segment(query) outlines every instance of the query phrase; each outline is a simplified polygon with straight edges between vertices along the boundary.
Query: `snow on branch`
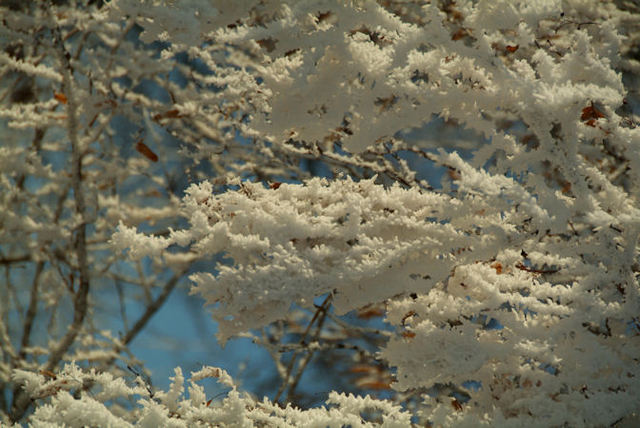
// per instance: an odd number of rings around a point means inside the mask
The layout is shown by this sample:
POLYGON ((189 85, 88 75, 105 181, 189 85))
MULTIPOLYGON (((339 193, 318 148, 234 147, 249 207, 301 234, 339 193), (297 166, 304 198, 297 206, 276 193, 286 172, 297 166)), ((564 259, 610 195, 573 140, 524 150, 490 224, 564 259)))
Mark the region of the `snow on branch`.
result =
MULTIPOLYGON (((111 119, 121 114, 142 127, 130 145, 136 156, 119 164, 120 149, 110 144, 113 160, 101 169, 94 185, 76 180, 73 198, 90 193, 112 223, 102 224, 101 238, 121 219, 109 247, 119 256, 125 250, 133 261, 149 256, 156 265, 182 272, 191 261, 198 261, 192 291, 204 298, 219 326, 220 341, 284 318, 291 306, 314 307, 314 298, 329 294, 338 315, 377 303, 396 332, 378 355, 396 369, 395 390, 421 396, 415 416, 434 426, 608 426, 637 410, 640 399, 640 298, 638 244, 640 233, 640 129, 621 70, 639 69, 636 59, 620 57, 636 35, 640 15, 618 9, 616 3, 578 0, 448 2, 412 3, 325 0, 240 2, 112 0, 101 11, 48 13, 51 31, 67 26, 62 46, 73 44, 76 23, 91 22, 88 32, 97 34, 99 56, 69 55, 66 68, 74 71, 73 98, 57 91, 60 82, 73 80, 47 56, 0 54, 1 69, 48 85, 46 97, 0 108, 0 117, 16 130, 60 126, 66 116, 51 114, 78 102, 78 124, 66 129, 78 133, 87 168, 102 158, 100 151, 118 126, 111 119), (135 196, 125 205, 116 194, 98 195, 98 178, 134 175, 140 165, 164 160, 150 147, 164 131, 185 142, 184 151, 196 162, 185 169, 189 174, 208 162, 187 190, 180 209, 189 226, 138 233, 137 225, 176 215, 175 199, 167 197, 165 208, 148 207, 135 196), (439 183, 421 183, 398 147, 424 161, 421 167, 446 170, 439 183), (140 26, 142 43, 161 43, 156 53, 139 53, 127 34, 140 26), (322 165, 331 179, 311 178, 312 169, 299 167, 306 161, 322 165), (135 89, 149 81, 157 85, 164 102, 135 89), (448 139, 433 137, 427 125, 452 129, 448 139)), ((233 426, 272 425, 367 426, 360 413, 374 407, 388 426, 407 426, 410 415, 388 402, 332 393, 328 402, 338 407, 301 411, 242 396, 226 373, 211 367, 193 375, 186 399, 183 373, 177 368, 168 391, 152 394, 148 388, 117 383, 110 373, 83 372, 71 364, 59 374, 13 370, 14 379, 31 397, 52 399, 35 409, 31 423, 88 423, 89 414, 103 425, 184 426, 211 423, 233 426), (195 382, 209 375, 232 390, 216 405, 195 382), (139 397, 137 410, 122 418, 103 404, 117 395, 139 397), (78 392, 89 382, 104 388, 95 395, 78 392)), ((55 175, 34 155, 29 163, 0 159, 6 170, 24 177, 2 177, 5 183, 22 182, 26 174, 55 175)), ((9 208, 1 216, 16 243, 37 229, 29 211, 20 219, 9 208)), ((37 21, 17 12, 3 31, 21 34, 23 26, 38 34, 37 21)), ((52 230, 78 230, 77 224, 54 224, 52 230)), ((62 209, 70 189, 57 185, 62 209)), ((28 36, 45 44, 38 52, 50 51, 47 38, 28 36)), ((10 146, 0 156, 9 158, 18 152, 10 146)), ((44 133, 31 144, 37 151, 44 133)), ((18 198, 6 196, 7 208, 18 198)))
POLYGON ((437 424, 608 425, 633 411, 640 396, 637 331, 640 306, 638 272, 640 134, 635 126, 625 125, 620 110, 626 96, 616 53, 624 38, 616 32, 615 23, 627 18, 613 9, 580 2, 479 2, 439 8, 436 1, 422 8, 419 20, 402 19, 375 2, 362 2, 355 6, 309 1, 282 8, 262 25, 237 25, 218 30, 213 37, 244 52, 229 62, 253 65, 258 86, 246 85, 252 113, 242 131, 244 135, 267 140, 275 147, 314 145, 319 158, 336 140, 356 153, 422 126, 436 115, 475 134, 478 140, 467 148, 455 143, 445 150, 437 140, 414 141, 416 149, 434 150, 425 157, 448 170, 440 191, 383 187, 374 180, 312 179, 299 184, 272 185, 235 181, 227 192, 216 194, 208 181, 189 187, 182 209, 191 226, 160 238, 144 236, 123 225, 112 239, 117 248, 129 247, 136 257, 163 253, 166 259, 181 247, 207 261, 222 253, 227 259, 191 276, 194 292, 204 296, 220 326, 220 340, 280 319, 292 304, 311 307, 314 298, 330 292, 339 315, 372 303, 386 302, 387 320, 399 330, 381 354, 397 371, 396 390, 422 390, 428 420, 437 424), (442 400, 442 394, 427 392, 447 386, 464 389, 465 402, 442 400))
MULTIPOLYGON (((282 317, 293 303, 304 306, 312 305, 314 297, 332 292, 337 310, 341 313, 400 294, 418 291, 427 292, 433 283, 445 278, 457 261, 466 259, 465 252, 472 248, 481 248, 489 252, 501 245, 493 236, 466 233, 476 227, 470 213, 481 205, 459 203, 448 196, 394 187, 387 189, 374 183, 374 179, 357 182, 348 179, 331 182, 316 178, 301 185, 283 184, 271 189, 257 183, 240 182, 237 190, 214 195, 208 182, 189 187, 184 202, 184 210, 191 224, 190 229, 171 232, 167 238, 155 238, 138 234, 121 224, 112 244, 118 248, 129 247, 135 256, 152 255, 172 245, 187 246, 204 259, 223 252, 232 264, 220 263, 215 267, 217 274, 202 272, 190 276, 195 283, 193 292, 201 294, 209 304, 217 304, 213 315, 220 324, 219 337, 224 340, 237 333, 262 326, 282 317), (455 216, 458 224, 454 227, 451 223, 454 212, 464 217, 455 216), (409 277, 417 279, 407 283, 409 277)), ((497 229, 502 222, 495 216, 497 229)))
POLYGON ((133 385, 120 378, 114 378, 110 373, 97 373, 93 370, 83 370, 74 363, 66 365, 59 373, 35 373, 18 370, 14 372, 13 380, 24 386, 31 397, 37 400, 50 400, 47 404, 39 405, 30 419, 30 426, 35 428, 57 426, 106 426, 154 428, 161 427, 245 427, 262 426, 303 427, 341 427, 346 425, 363 428, 377 426, 392 428, 407 427, 410 423, 410 414, 387 401, 332 392, 325 407, 303 410, 290 406, 282 408, 268 400, 258 401, 247 394, 238 392, 234 382, 225 370, 213 367, 204 367, 200 370, 192 373, 188 385, 188 395, 185 391, 185 379, 180 368, 176 368, 169 390, 152 393, 139 377, 133 385), (206 378, 215 378, 223 389, 229 389, 223 397, 208 395, 204 387, 195 383, 206 378), (125 412, 119 411, 119 407, 107 402, 118 400, 135 400, 133 411, 125 412), (385 415, 381 424, 375 424, 362 417, 363 413, 380 411, 385 415), (82 386, 90 383, 99 392, 85 391, 82 386))

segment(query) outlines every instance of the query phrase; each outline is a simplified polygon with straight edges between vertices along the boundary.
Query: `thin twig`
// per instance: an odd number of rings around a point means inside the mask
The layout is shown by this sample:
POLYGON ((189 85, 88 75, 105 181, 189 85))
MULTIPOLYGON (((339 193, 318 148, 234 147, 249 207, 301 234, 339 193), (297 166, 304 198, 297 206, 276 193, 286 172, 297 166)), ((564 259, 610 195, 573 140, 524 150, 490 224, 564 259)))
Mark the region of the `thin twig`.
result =
POLYGON ((26 358, 26 348, 29 346, 30 338, 34 320, 37 314, 37 310, 39 298, 39 291, 40 277, 44 268, 44 262, 40 260, 37 264, 31 288, 30 299, 29 304, 24 322, 24 327, 18 357, 18 361, 13 362, 16 364, 26 358))
POLYGON ((0 258, 0 265, 9 265, 11 264, 24 262, 31 261, 32 258, 31 255, 25 254, 27 255, 23 255, 11 257, 6 257, 0 258))
MULTIPOLYGON (((282 394, 285 390, 289 384, 289 380, 294 369, 297 358, 300 354, 300 352, 295 352, 290 361, 287 367, 286 375, 279 389, 278 390, 274 399, 274 402, 278 402, 282 394)), ((317 309, 304 332, 299 342, 299 343, 303 345, 307 344, 306 339, 313 325, 320 315, 325 309, 324 309, 330 302, 333 294, 329 294, 325 299, 322 305, 318 306, 317 309)))
MULTIPOLYGON (((164 286, 161 293, 147 305, 146 310, 134 324, 125 334, 118 345, 114 346, 114 351, 118 353, 122 352, 126 347, 144 328, 155 313, 162 307, 184 273, 182 270, 181 272, 175 273, 164 286)), ((99 370, 99 371, 103 371, 113 364, 115 357, 112 357, 105 361, 99 370)))
MULTIPOLYGON (((292 382, 290 383, 285 401, 290 402, 292 396, 308 364, 311 360, 315 352, 315 349, 308 348, 307 352, 302 361, 298 366, 298 370, 296 375, 292 382)), ((326 319, 331 296, 330 294, 323 304, 319 308, 321 315, 318 320, 315 333, 313 338, 313 342, 317 341, 322 330, 323 325, 326 319)))

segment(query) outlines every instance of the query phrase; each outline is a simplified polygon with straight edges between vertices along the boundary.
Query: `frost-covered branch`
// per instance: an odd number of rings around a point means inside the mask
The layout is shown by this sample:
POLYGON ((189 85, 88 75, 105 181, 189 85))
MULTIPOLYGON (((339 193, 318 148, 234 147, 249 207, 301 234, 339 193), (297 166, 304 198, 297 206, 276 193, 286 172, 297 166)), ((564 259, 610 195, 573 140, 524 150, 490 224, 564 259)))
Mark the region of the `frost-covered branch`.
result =
POLYGON ((634 52, 640 20, 637 7, 619 2, 562 1, 352 2, 310 0, 298 1, 189 2, 114 0, 104 4, 16 6, 0 24, 0 117, 7 143, 0 153, 0 265, 6 272, 1 297, 12 305, 0 308, 0 384, 40 399, 30 423, 56 422, 89 408, 105 424, 269 424, 365 425, 360 411, 401 427, 413 422, 438 426, 609 426, 636 411, 640 395, 639 332, 640 143, 637 84, 640 67, 634 52), (146 388, 122 389, 122 396, 142 396, 137 411, 117 415, 88 393, 121 374, 113 362, 130 340, 114 340, 107 331, 93 360, 87 357, 86 343, 98 343, 93 325, 82 320, 102 309, 91 300, 112 281, 122 281, 145 298, 142 327, 186 272, 219 326, 220 342, 245 334, 268 347, 279 368, 283 393, 301 388, 302 375, 326 349, 351 350, 358 386, 387 387, 394 371, 392 399, 404 400, 405 411, 388 402, 331 393, 335 408, 300 411, 254 400, 233 389, 217 407, 195 383, 186 399, 179 369, 168 392, 153 396, 146 388), (369 313, 385 319, 389 330, 375 339, 355 339, 382 327, 353 326, 348 317, 369 313), (58 376, 59 363, 79 357, 104 363, 105 373, 80 372, 70 365, 58 376), (38 336, 35 324, 49 318, 71 330, 38 336), (60 300, 71 304, 75 315, 60 319, 60 300), (70 379, 89 379, 81 388, 70 379), (319 298, 332 304, 318 309, 319 298))
POLYGON ((472 385, 454 405, 436 395, 424 398, 429 421, 445 425, 484 418, 486 423, 609 424, 633 410, 633 401, 638 397, 635 330, 629 328, 638 313, 637 251, 638 211, 636 187, 639 133, 618 114, 627 94, 616 68, 621 63, 617 52, 624 41, 614 24, 638 21, 610 5, 597 7, 582 3, 485 3, 442 6, 435 2, 422 8, 419 25, 368 1, 353 7, 338 4, 319 11, 314 1, 280 8, 262 27, 246 24, 212 32, 213 39, 237 46, 244 61, 253 64, 262 84, 248 87, 254 110, 243 133, 268 140, 276 149, 304 155, 311 152, 331 163, 364 167, 367 158, 331 153, 336 140, 351 152, 361 152, 392 138, 405 138, 433 164, 448 169, 439 191, 435 182, 417 188, 414 181, 397 180, 410 189, 380 186, 373 180, 308 180, 301 184, 229 182, 230 190, 217 194, 207 181, 189 188, 182 208, 191 225, 161 238, 139 234, 122 224, 112 240, 117 250, 130 248, 130 256, 162 258, 169 248, 182 247, 204 259, 222 252, 229 261, 193 275, 193 292, 204 296, 220 326, 219 338, 223 341, 236 334, 282 319, 290 305, 310 306, 316 297, 331 293, 338 314, 372 303, 386 303, 388 319, 399 331, 381 353, 398 371, 396 390, 427 389, 442 385, 472 385), (435 115, 461 125, 480 142, 412 140, 407 128, 418 129, 435 115), (610 411, 593 413, 590 399, 595 398, 610 411))
POLYGON ((167 391, 157 392, 153 398, 137 378, 138 385, 131 385, 120 378, 115 378, 109 374, 82 370, 74 364, 68 364, 58 373, 38 374, 22 371, 15 371, 14 380, 23 386, 29 395, 36 399, 51 398, 51 404, 40 405, 30 420, 33 427, 45 427, 57 424, 76 426, 94 425, 127 427, 131 426, 150 427, 166 426, 185 427, 217 426, 221 427, 256 426, 278 426, 341 427, 347 425, 355 427, 406 427, 410 422, 410 414, 387 402, 366 397, 332 393, 327 402, 328 407, 302 410, 289 406, 282 408, 266 399, 259 401, 239 392, 230 376, 224 370, 213 367, 205 367, 191 374, 186 395, 182 369, 176 368, 172 383, 167 391), (217 399, 208 394, 202 386, 195 382, 214 377, 224 389, 230 388, 222 399, 217 399), (106 406, 106 402, 137 397, 136 410, 126 413, 120 412, 114 405, 106 406), (373 410, 383 414, 380 423, 375 424, 364 419, 362 415, 373 410), (85 383, 94 383, 96 391, 92 393, 84 392, 75 397, 74 393, 81 390, 85 383))

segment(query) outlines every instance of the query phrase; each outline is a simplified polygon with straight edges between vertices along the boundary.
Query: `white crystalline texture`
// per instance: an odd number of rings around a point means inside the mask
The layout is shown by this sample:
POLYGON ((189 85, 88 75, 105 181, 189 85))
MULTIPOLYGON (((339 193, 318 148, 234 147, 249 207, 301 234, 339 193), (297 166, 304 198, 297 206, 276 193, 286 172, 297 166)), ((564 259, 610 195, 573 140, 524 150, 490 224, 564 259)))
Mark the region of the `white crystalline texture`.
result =
MULTIPOLYGON (((384 414, 381 427, 398 428, 410 425, 410 414, 390 402, 369 397, 359 397, 332 392, 327 403, 331 405, 330 410, 324 407, 303 410, 290 406, 283 408, 267 399, 258 402, 247 394, 239 393, 227 372, 216 367, 204 367, 199 372, 193 373, 189 381, 189 396, 185 395, 185 380, 180 369, 177 367, 168 392, 159 391, 154 399, 145 388, 122 385, 118 394, 109 398, 129 399, 139 397, 132 411, 122 416, 117 414, 106 404, 107 397, 95 397, 89 393, 80 393, 76 398, 68 390, 78 387, 77 381, 93 382, 105 390, 114 379, 104 375, 83 371, 74 364, 69 364, 53 379, 41 382, 43 390, 51 391, 46 395, 51 397, 50 404, 39 405, 30 419, 30 426, 35 428, 100 426, 153 428, 160 427, 249 427, 264 426, 303 427, 341 427, 348 424, 354 427, 372 427, 376 425, 362 420, 361 412, 377 410, 384 414), (232 388, 222 397, 207 397, 202 387, 195 383, 204 377, 215 377, 223 386, 232 388)), ((18 373, 19 381, 27 381, 26 376, 18 373)))
POLYGON ((397 371, 396 389, 429 388, 437 384, 476 382, 480 388, 466 388, 471 399, 460 413, 448 403, 426 397, 426 414, 436 424, 607 425, 631 412, 640 398, 637 328, 640 305, 638 282, 633 270, 640 227, 637 186, 613 184, 602 165, 604 145, 626 155, 631 181, 639 179, 639 128, 621 127, 617 111, 626 95, 620 74, 612 68, 621 39, 612 25, 570 27, 570 14, 605 20, 605 13, 586 2, 485 2, 460 4, 467 42, 456 41, 437 7, 424 6, 424 26, 401 21, 373 1, 354 8, 325 2, 300 2, 283 11, 281 17, 263 27, 219 31, 228 44, 261 39, 260 90, 269 101, 261 112, 259 107, 246 128, 278 145, 290 139, 322 143, 337 132, 346 149, 358 152, 407 128, 418 128, 438 114, 486 138, 468 157, 440 148, 432 142, 417 141, 416 145, 440 150, 429 159, 449 169, 455 193, 384 188, 373 180, 317 179, 271 188, 259 183, 236 182, 236 189, 215 195, 207 182, 191 186, 184 200, 184 211, 192 226, 155 242, 128 235, 133 255, 154 254, 172 244, 187 245, 202 259, 223 253, 228 261, 192 275, 193 291, 205 298, 220 326, 219 337, 223 342, 235 334, 279 320, 292 304, 304 305, 329 292, 339 315, 374 302, 387 301, 387 318, 402 333, 390 341, 382 355, 397 371), (530 148, 496 125, 502 116, 526 127, 536 145, 530 148), (308 19, 324 7, 334 16, 323 23, 308 19), (592 412, 599 405, 608 412, 592 412))
MULTIPOLYGON (((640 409, 640 299, 638 241, 640 234, 640 129, 623 70, 634 84, 640 65, 630 52, 637 38, 640 19, 630 2, 494 0, 445 2, 299 1, 111 0, 91 18, 100 42, 129 60, 112 65, 77 47, 72 56, 77 77, 90 60, 102 64, 114 74, 100 80, 102 70, 91 70, 95 84, 68 97, 57 88, 69 73, 47 55, 48 46, 25 50, 24 59, 0 52, 0 64, 7 73, 22 72, 39 85, 48 82, 55 98, 0 107, 8 132, 74 128, 85 163, 120 156, 112 141, 94 140, 94 129, 113 137, 118 130, 104 117, 124 114, 150 128, 144 139, 155 133, 185 139, 184 148, 218 175, 188 187, 179 211, 189 226, 162 230, 157 236, 136 231, 141 224, 177 214, 177 203, 163 208, 126 205, 115 196, 87 197, 87 209, 55 217, 66 226, 50 226, 31 213, 47 213, 35 197, 33 211, 0 210, 0 238, 12 243, 36 232, 43 243, 31 247, 47 256, 45 243, 75 235, 93 211, 107 231, 120 222, 109 243, 112 251, 183 273, 190 261, 198 261, 191 291, 205 299, 218 326, 220 341, 284 318, 292 305, 308 306, 318 297, 329 294, 338 316, 373 303, 385 308, 386 319, 397 331, 378 354, 395 372, 394 389, 421 395, 413 416, 390 402, 332 392, 325 407, 303 411, 240 394, 229 374, 218 368, 205 368, 193 374, 188 386, 178 367, 168 390, 156 394, 70 364, 55 376, 23 370, 40 358, 0 367, 38 403, 29 421, 34 426, 199 426, 372 426, 361 417, 366 408, 382 413, 382 426, 409 426, 414 415, 434 426, 608 426, 640 409), (159 83, 175 69, 187 82, 168 81, 171 109, 118 81, 123 78, 159 83), (139 28, 142 44, 164 43, 162 56, 139 58, 128 38, 103 29, 139 28), (375 178, 307 178, 313 173, 297 165, 311 159, 324 167, 375 178), (211 376, 231 391, 213 404, 196 381, 211 376), (120 396, 136 398, 136 411, 121 419, 106 403, 120 396), (72 126, 71 103, 82 118, 100 105, 111 112, 72 126), (414 159, 436 176, 431 183, 415 181, 414 159), (292 183, 254 182, 243 178, 266 176, 292 183), (95 382, 96 395, 80 392, 83 382, 95 382), (454 395, 462 390, 469 399, 462 404, 454 395), (391 144, 398 152, 374 152, 391 144), (113 153, 96 153, 107 146, 113 153), (432 125, 444 131, 431 134, 432 125)), ((10 191, 0 193, 1 206, 11 206, 23 190, 14 184, 27 175, 70 182, 72 176, 36 159, 37 137, 26 155, 9 145, 0 149, 0 180, 10 191)), ((95 165, 87 165, 76 187, 57 184, 62 209, 83 191, 95 195, 97 186, 89 180, 95 165)), ((165 160, 139 140, 129 170, 165 160)), ((38 35, 66 25, 75 15, 62 13, 39 16, 38 35)), ((32 27, 25 13, 3 37, 27 39, 19 29, 32 27)), ((18 354, 1 324, 2 352, 6 362, 18 354)), ((68 136, 47 131, 45 143, 68 140, 68 136)), ((67 46, 85 39, 68 32, 67 46)))

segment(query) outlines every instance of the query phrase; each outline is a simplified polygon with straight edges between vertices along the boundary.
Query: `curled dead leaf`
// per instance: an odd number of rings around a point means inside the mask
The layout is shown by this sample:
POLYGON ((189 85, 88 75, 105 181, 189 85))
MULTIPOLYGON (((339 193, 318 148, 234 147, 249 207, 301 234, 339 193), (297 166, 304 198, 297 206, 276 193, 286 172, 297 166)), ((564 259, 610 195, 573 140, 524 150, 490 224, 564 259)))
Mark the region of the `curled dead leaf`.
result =
POLYGON ((499 275, 502 274, 503 270, 503 267, 501 263, 499 262, 495 262, 489 266, 495 269, 497 274, 499 275))
POLYGON ((590 105, 582 109, 581 120, 587 122, 587 125, 595 127, 595 121, 601 118, 605 118, 607 116, 598 109, 597 108, 592 101, 590 105))
POLYGON ((453 408, 457 411, 461 411, 463 410, 463 406, 462 405, 458 400, 454 398, 451 403, 453 408))
POLYGON ((358 312, 357 317, 361 319, 369 319, 377 317, 380 317, 384 315, 384 312, 381 308, 377 308, 373 307, 375 308, 370 308, 364 309, 358 312))
POLYGON ((65 94, 61 93, 54 92, 54 94, 53 95, 56 100, 63 104, 67 104, 68 100, 65 94))
POLYGON ((182 117, 179 110, 177 109, 173 109, 163 113, 159 113, 153 116, 153 120, 156 121, 167 118, 178 118, 182 117))
POLYGON ((139 140, 136 144, 136 150, 148 159, 152 161, 153 162, 157 162, 159 159, 157 155, 141 140, 139 140))

